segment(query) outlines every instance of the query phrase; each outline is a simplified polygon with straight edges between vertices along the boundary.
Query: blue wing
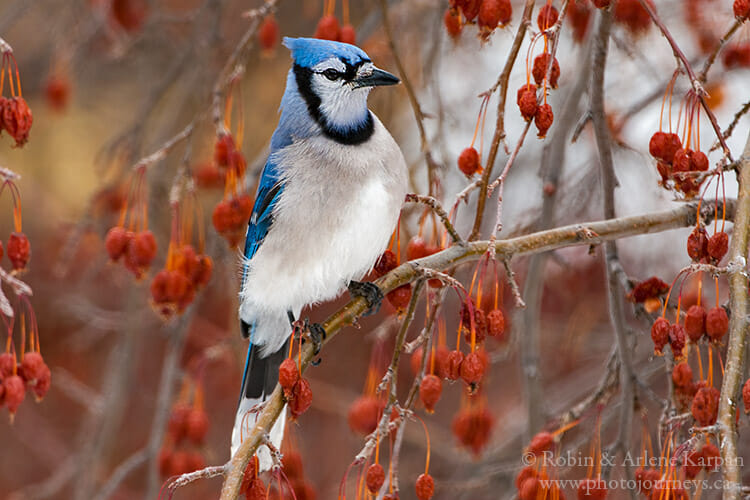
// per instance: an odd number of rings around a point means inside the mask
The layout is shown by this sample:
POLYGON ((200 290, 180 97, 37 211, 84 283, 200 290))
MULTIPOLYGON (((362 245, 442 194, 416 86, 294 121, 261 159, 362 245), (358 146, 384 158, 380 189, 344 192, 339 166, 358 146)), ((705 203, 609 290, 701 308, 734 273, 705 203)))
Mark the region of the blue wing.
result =
POLYGON ((280 173, 276 164, 269 158, 263 170, 257 192, 254 207, 248 225, 244 250, 243 283, 247 269, 247 265, 260 247, 272 224, 274 208, 283 189, 283 185, 280 180, 280 173))

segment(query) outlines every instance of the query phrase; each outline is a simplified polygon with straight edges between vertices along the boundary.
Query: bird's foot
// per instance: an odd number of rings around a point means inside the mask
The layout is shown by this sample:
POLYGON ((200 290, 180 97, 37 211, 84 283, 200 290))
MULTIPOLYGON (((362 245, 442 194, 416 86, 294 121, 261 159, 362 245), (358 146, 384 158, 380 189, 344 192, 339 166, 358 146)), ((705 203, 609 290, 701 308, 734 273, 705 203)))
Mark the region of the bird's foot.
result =
POLYGON ((380 288, 372 282, 366 282, 350 281, 348 285, 348 290, 352 297, 362 297, 367 301, 368 308, 362 316, 367 316, 378 312, 382 303, 384 296, 380 288))
POLYGON ((306 319, 306 328, 313 343, 314 351, 314 355, 316 355, 321 351, 322 344, 326 337, 326 331, 320 323, 310 323, 306 319))

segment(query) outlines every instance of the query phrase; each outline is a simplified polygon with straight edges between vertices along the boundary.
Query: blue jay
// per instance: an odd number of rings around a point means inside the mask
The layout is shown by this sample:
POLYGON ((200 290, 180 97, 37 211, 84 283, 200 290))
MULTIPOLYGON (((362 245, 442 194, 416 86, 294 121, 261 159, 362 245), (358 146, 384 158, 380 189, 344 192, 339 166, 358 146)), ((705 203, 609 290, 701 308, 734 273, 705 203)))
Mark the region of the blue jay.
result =
MULTIPOLYGON (((239 404, 232 436, 232 455, 253 429, 256 417, 250 410, 272 393, 278 379, 278 367, 286 355, 293 324, 304 306, 332 299, 348 288, 351 294, 365 296, 371 309, 378 308, 382 294, 375 284, 358 282, 371 268, 387 246, 398 219, 407 189, 407 168, 399 147, 381 122, 367 107, 367 96, 374 86, 398 84, 399 78, 375 67, 365 52, 353 45, 309 38, 284 38, 284 45, 290 49, 293 61, 280 107, 281 117, 271 140, 271 151, 262 173, 246 237, 239 313, 243 334, 250 339, 239 404)), ((269 433, 272 443, 280 447, 287 408, 269 433)), ((261 471, 269 469, 272 464, 268 448, 264 446, 258 450, 261 471)), ((310 329, 317 345, 325 332, 315 323, 310 329)))

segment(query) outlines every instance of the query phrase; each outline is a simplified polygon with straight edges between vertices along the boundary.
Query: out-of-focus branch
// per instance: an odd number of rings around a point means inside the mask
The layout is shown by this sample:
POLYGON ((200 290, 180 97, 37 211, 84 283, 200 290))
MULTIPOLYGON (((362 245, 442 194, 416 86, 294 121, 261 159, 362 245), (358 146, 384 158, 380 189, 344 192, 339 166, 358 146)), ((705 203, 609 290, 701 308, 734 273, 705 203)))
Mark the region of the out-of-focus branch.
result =
MULTIPOLYGON (((502 258, 531 254, 572 246, 589 246, 630 236, 655 233, 694 225, 698 214, 698 203, 688 203, 672 210, 582 224, 571 225, 495 242, 494 247, 495 253, 502 258)), ((386 294, 398 287, 417 279, 420 275, 420 267, 443 270, 465 263, 475 261, 484 256, 488 250, 489 241, 477 241, 455 246, 430 256, 405 263, 374 282, 386 294)), ((281 388, 277 385, 259 415, 255 426, 229 463, 221 494, 221 500, 233 500, 238 497, 244 471, 250 459, 281 413, 284 403, 281 388)), ((368 308, 366 299, 359 297, 352 300, 322 323, 327 334, 323 347, 332 341, 344 327, 352 325, 368 308)), ((307 368, 315 356, 314 348, 310 342, 303 349, 301 355, 301 373, 307 368)), ((700 216, 705 220, 712 220, 715 215, 714 205, 706 200, 701 207, 700 216)), ((734 212, 734 202, 727 200, 727 218, 732 219, 734 212)))
MULTIPOLYGON (((604 201, 603 213, 606 218, 615 218, 615 190, 618 184, 615 174, 612 151, 612 140, 609 130, 604 105, 604 81, 607 56, 613 14, 610 8, 600 11, 599 21, 593 43, 593 53, 591 65, 592 78, 590 91, 591 101, 590 110, 599 157, 601 182, 604 201)), ((630 342, 627 337, 623 300, 624 294, 617 275, 620 265, 616 241, 609 241, 604 244, 605 254, 605 263, 610 321, 614 332, 620 364, 620 383, 622 390, 622 403, 618 434, 615 449, 619 448, 626 457, 629 453, 635 393, 634 380, 630 342)), ((634 479, 632 467, 626 463, 625 472, 628 480, 634 479)), ((631 498, 635 500, 637 494, 631 490, 631 498)))
POLYGON ((653 5, 645 0, 639 0, 640 4, 649 14, 652 19, 669 43, 675 55, 681 62, 685 70, 693 88, 702 106, 721 145, 725 155, 730 163, 734 161, 729 148, 724 139, 717 121, 705 98, 707 94, 701 82, 695 74, 690 63, 654 9, 653 5))
POLYGON ((706 82, 708 72, 714 63, 716 58, 721 50, 742 25, 742 21, 735 19, 728 30, 720 39, 718 44, 705 62, 698 77, 701 82, 706 82))
POLYGON ((499 98, 495 131, 492 140, 486 165, 479 184, 479 192, 477 202, 477 210, 472 231, 468 239, 473 241, 479 237, 487 196, 489 181, 500 144, 505 141, 504 115, 510 74, 515 64, 516 59, 529 25, 534 5, 534 0, 526 0, 521 20, 503 69, 495 85, 487 92, 491 93, 499 88, 499 98))
MULTIPOLYGON (((729 138, 734 130, 739 121, 750 109, 750 100, 748 100, 735 114, 731 122, 722 134, 722 137, 725 139, 729 138)), ((718 141, 709 149, 712 151, 719 147, 719 143, 718 141)))
POLYGON ((420 105, 413 87, 403 64, 395 42, 389 17, 387 0, 380 0, 380 4, 382 15, 382 21, 384 29, 393 57, 413 111, 419 132, 421 144, 421 150, 424 154, 427 165, 428 179, 428 194, 431 196, 439 196, 436 190, 438 184, 436 175, 439 166, 435 161, 431 151, 424 124, 425 116, 420 105))
POLYGON ((731 316, 729 326, 729 335, 724 374, 719 403, 719 412, 717 422, 720 437, 719 441, 722 459, 721 468, 724 484, 723 499, 728 500, 738 500, 741 496, 741 465, 738 461, 737 438, 737 423, 736 418, 739 393, 743 377, 748 329, 748 278, 746 271, 750 233, 750 136, 749 136, 738 168, 739 174, 739 186, 735 221, 729 254, 730 262, 740 264, 740 268, 729 275, 729 287, 731 316))

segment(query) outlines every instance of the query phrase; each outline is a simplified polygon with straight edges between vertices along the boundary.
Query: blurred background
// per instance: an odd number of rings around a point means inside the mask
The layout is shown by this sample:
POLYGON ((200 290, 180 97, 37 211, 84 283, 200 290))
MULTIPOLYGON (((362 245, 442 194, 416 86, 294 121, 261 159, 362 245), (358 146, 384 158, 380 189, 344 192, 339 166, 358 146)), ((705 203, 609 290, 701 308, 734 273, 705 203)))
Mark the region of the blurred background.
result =
MULTIPOLYGON (((51 371, 51 388, 39 404, 28 394, 11 423, 5 410, 0 417, 0 499, 156 498, 166 476, 194 466, 226 463, 246 348, 237 327, 240 256, 213 228, 212 213, 225 196, 225 181, 214 163, 214 145, 229 108, 233 116, 226 124, 247 161, 247 174, 237 189, 252 196, 273 128, 291 59, 279 36, 312 36, 327 13, 355 28, 357 42, 380 68, 399 73, 383 25, 384 6, 378 1, 336 2, 279 0, 268 5, 274 23, 258 40, 258 2, 229 0, 5 0, 0 6, 0 37, 12 46, 24 92, 34 118, 27 145, 16 148, 7 133, 0 137, 0 165, 18 173, 24 230, 33 253, 22 279, 32 287, 42 354, 51 371), (167 261, 175 195, 180 199, 180 216, 195 227, 192 243, 213 260, 212 277, 183 312, 164 321, 153 308, 150 283, 167 261), (136 207, 144 208, 159 251, 142 280, 108 257, 104 236, 136 207), (179 405, 206 412, 207 434, 175 443, 168 424, 179 405), (143 170, 141 185, 133 166, 189 126, 190 134, 143 170), (237 77, 227 84, 225 65, 236 55, 243 64, 237 77), (213 102, 215 84, 224 81, 218 109, 213 102), (180 452, 180 464, 165 460, 180 452), (186 188, 189 177, 198 187, 186 188)), ((445 384, 435 413, 424 418, 430 434, 430 471, 437 483, 436 498, 513 498, 522 450, 531 436, 597 389, 614 344, 608 317, 601 249, 560 250, 545 257, 537 282, 543 300, 532 321, 516 308, 508 285, 500 277, 498 297, 506 319, 506 334, 485 344, 491 363, 481 398, 491 414, 492 429, 476 454, 460 444, 451 422, 467 404, 463 384, 445 384), (539 343, 534 375, 543 392, 531 403, 526 396, 520 343, 530 334, 539 343)), ((512 21, 481 40, 476 26, 467 24, 455 39, 444 26, 448 0, 391 0, 386 6, 398 54, 423 113, 427 142, 437 165, 436 194, 448 210, 469 181, 456 165, 458 154, 473 142, 483 94, 496 83, 519 25, 523 4, 514 0, 512 21)), ((585 122, 591 33, 600 13, 586 0, 570 0, 556 51, 561 70, 558 88, 549 92, 556 119, 545 140, 530 130, 504 189, 502 238, 549 226, 602 219, 597 157, 591 129, 585 122), (542 192, 551 170, 559 177, 552 219, 541 220, 542 192)), ((357 470, 344 474, 365 440, 350 428, 350 405, 373 388, 390 360, 400 313, 388 303, 378 315, 361 320, 360 329, 348 329, 324 350, 321 365, 307 371, 314 395, 311 410, 289 426, 287 452, 303 457, 296 498, 336 498, 343 483, 350 498, 357 498, 357 470)), ((615 148, 618 215, 641 214, 678 205, 683 197, 662 187, 647 142, 658 129, 662 97, 676 67, 670 48, 649 20, 640 23, 622 7, 611 38, 605 93, 615 148)), ((730 0, 653 0, 689 60, 699 69, 733 20, 730 0)), ((745 22, 707 75, 711 106, 723 130, 750 98, 750 31, 745 22)), ((626 275, 636 281, 655 275, 669 283, 690 260, 684 251, 688 229, 623 240, 619 246, 626 275)), ((417 123, 404 85, 373 91, 369 104, 398 140, 410 166, 413 192, 428 193, 428 177, 417 123)), ((643 310, 629 309, 630 325, 638 338, 635 369, 655 395, 642 401, 646 432, 637 417, 631 450, 638 455, 644 435, 657 436, 661 398, 667 397, 669 368, 654 355, 643 310)), ((599 417, 603 444, 613 441, 617 432, 618 397, 588 411, 563 443, 565 449, 589 456, 599 417)), ((414 480, 423 471, 427 445, 421 424, 408 423, 399 464, 402 498, 414 498, 414 480)), ((525 124, 512 98, 527 80, 526 59, 534 60, 526 37, 510 77, 505 122, 508 148, 515 147, 525 124)), ((407 206, 402 217, 401 248, 417 233, 439 245, 441 239, 420 207, 407 206)), ((449 293, 440 314, 440 337, 451 346, 458 328, 460 301, 449 293)), ((492 94, 475 145, 485 162, 495 128, 498 94, 492 94)), ((176 491, 175 498, 218 498, 221 480, 203 479, 176 491)), ((474 219, 476 195, 457 205, 456 228, 467 237, 474 219)), ((705 115, 700 120, 702 147, 713 166, 721 157, 705 115)), ((13 200, 7 191, 0 199, 0 236, 13 232, 13 200)), ((739 158, 750 126, 742 117, 727 142, 739 158)), ((684 77, 675 83, 671 123, 675 123, 688 86, 684 77)), ((308 315, 320 322, 346 300, 311 308, 308 315)), ((482 239, 489 237, 497 208, 494 197, 486 209, 482 239)), ((406 395, 414 374, 404 360, 398 393, 406 395)), ((520 258, 513 263, 524 294, 529 259, 520 258)), ((684 308, 697 298, 696 279, 683 284, 684 308)), ((471 265, 456 269, 455 276, 468 286, 476 269, 471 265)), ((415 338, 425 321, 424 299, 409 336, 415 338)), ((729 199, 737 195, 733 174, 721 188, 729 199)), ((509 157, 501 145, 493 180, 509 157)), ((561 470, 562 477, 584 477, 586 468, 561 470)), ((487 274, 486 286, 493 294, 494 278, 487 274)), ((748 439, 740 442, 746 459, 748 439)))

